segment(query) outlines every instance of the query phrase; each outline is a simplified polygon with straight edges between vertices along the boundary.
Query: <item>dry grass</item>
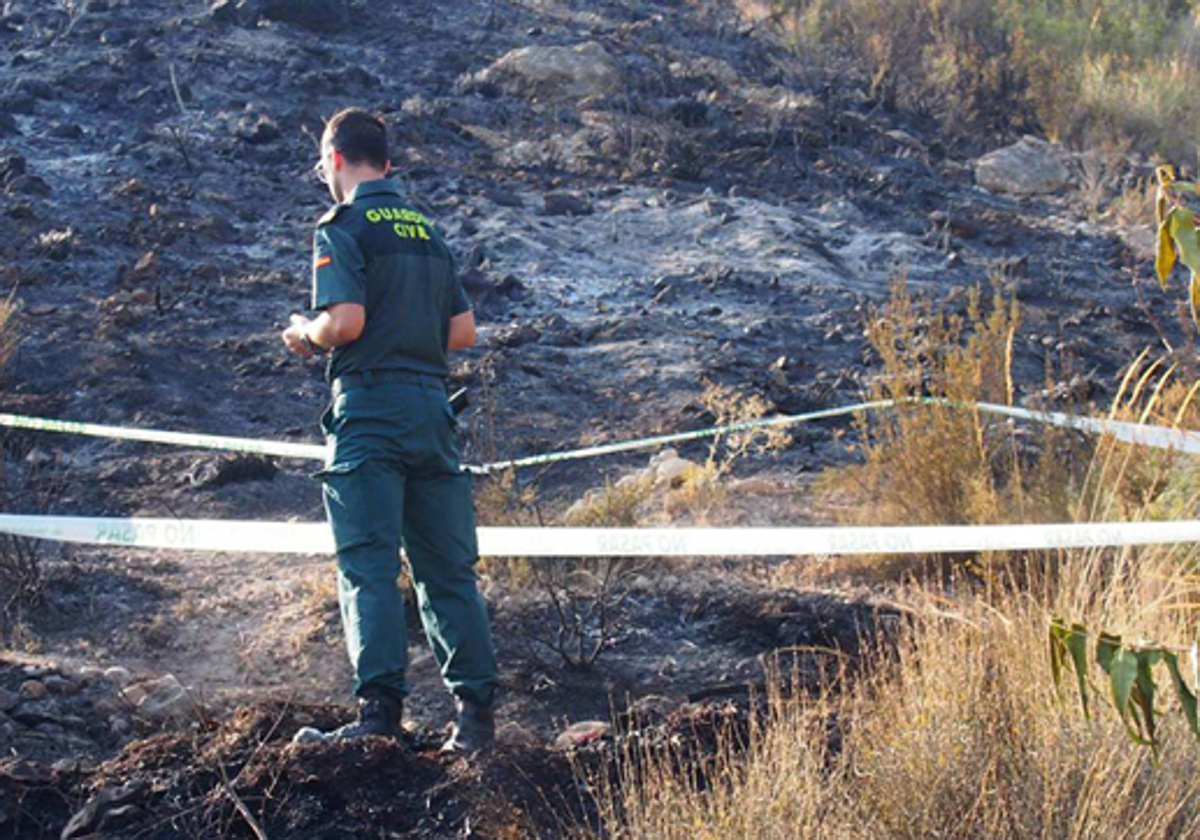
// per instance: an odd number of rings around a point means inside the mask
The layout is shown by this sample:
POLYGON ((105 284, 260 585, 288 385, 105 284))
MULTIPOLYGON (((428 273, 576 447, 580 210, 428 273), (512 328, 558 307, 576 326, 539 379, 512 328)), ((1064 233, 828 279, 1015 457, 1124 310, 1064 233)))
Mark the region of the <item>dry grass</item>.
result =
POLYGON ((782 28, 806 54, 848 50, 871 75, 874 95, 890 105, 912 106, 940 117, 949 133, 970 140, 982 133, 1039 130, 1054 139, 1083 146, 1127 142, 1142 151, 1159 153, 1176 160, 1195 161, 1194 139, 1200 126, 1192 95, 1200 81, 1196 17, 1188 3, 1107 2, 1096 0, 1052 4, 1031 0, 783 0, 782 28))
POLYGON ((1027 569, 1025 589, 998 588, 985 595, 949 598, 917 588, 903 595, 909 619, 898 650, 874 656, 875 672, 843 693, 810 698, 774 694, 767 719, 752 731, 748 746, 727 743, 701 775, 693 763, 680 773, 673 755, 645 750, 623 756, 617 785, 597 779, 606 836, 644 840, 699 838, 835 838, 847 840, 948 837, 981 840, 1183 838, 1200 833, 1200 747, 1190 739, 1177 709, 1168 714, 1159 758, 1131 743, 1113 711, 1105 708, 1089 723, 1071 698, 1057 699, 1044 650, 1051 615, 1070 615, 1112 630, 1186 645, 1195 635, 1194 614, 1177 607, 1194 595, 1195 583, 1183 570, 1197 559, 1196 548, 1121 552, 1093 550, 1055 555, 1052 575, 1041 574, 1041 561, 1027 569))
MULTIPOLYGON (((1070 520, 1070 494, 1088 465, 1082 440, 1048 426, 1017 425, 971 407, 976 401, 1012 405, 1014 397, 1011 370, 1012 349, 1020 318, 1016 305, 995 287, 987 306, 977 289, 969 293, 964 314, 944 313, 934 301, 912 297, 901 277, 896 280, 890 301, 868 315, 869 340, 883 371, 868 387, 867 400, 895 400, 903 405, 894 410, 858 416, 855 439, 848 447, 859 463, 828 470, 817 487, 839 521, 857 525, 987 524, 1070 520), (913 404, 913 398, 939 397, 964 406, 913 404)), ((894 578, 916 569, 946 571, 952 559, 888 557, 861 560, 867 578, 894 578)))
POLYGON ((5 368, 15 352, 19 342, 19 334, 17 330, 16 319, 18 308, 14 295, 10 294, 7 299, 0 299, 0 373, 5 368))
MULTIPOLYGON (((627 747, 611 776, 593 779, 606 836, 623 840, 822 838, 833 840, 919 840, 938 836, 963 840, 1166 840, 1200 835, 1200 746, 1191 739, 1179 708, 1165 708, 1158 756, 1130 742, 1113 708, 1103 708, 1088 722, 1074 696, 1056 694, 1046 653, 1048 626, 1055 615, 1124 636, 1187 648, 1196 638, 1200 545, 1185 544, 1137 549, 1091 549, 1024 555, 999 568, 978 586, 951 574, 948 585, 910 583, 897 591, 895 603, 906 616, 897 646, 869 653, 867 675, 811 697, 773 691, 767 715, 752 727, 748 741, 730 738, 710 759, 698 763, 669 748, 627 747)), ((1075 519, 1159 518, 1195 512, 1200 500, 1195 464, 1106 439, 1098 445, 1063 508, 1075 519)), ((908 446, 946 443, 950 434, 963 434, 962 453, 945 453, 959 478, 940 495, 922 496, 915 513, 1006 516, 1010 498, 979 441, 980 420, 967 414, 898 426, 874 458, 908 458, 908 446), (968 509, 947 507, 956 492, 968 509)), ((1190 427, 1197 423, 1196 386, 1179 381, 1169 363, 1140 358, 1129 368, 1112 415, 1190 427)), ((994 311, 976 337, 979 357, 988 358, 1011 322, 994 311)), ((974 363, 952 352, 956 370, 970 370, 974 363)), ((979 378, 948 378, 951 389, 979 378)), ((904 484, 919 495, 919 477, 904 484)), ((896 492, 879 500, 886 509, 896 492)))

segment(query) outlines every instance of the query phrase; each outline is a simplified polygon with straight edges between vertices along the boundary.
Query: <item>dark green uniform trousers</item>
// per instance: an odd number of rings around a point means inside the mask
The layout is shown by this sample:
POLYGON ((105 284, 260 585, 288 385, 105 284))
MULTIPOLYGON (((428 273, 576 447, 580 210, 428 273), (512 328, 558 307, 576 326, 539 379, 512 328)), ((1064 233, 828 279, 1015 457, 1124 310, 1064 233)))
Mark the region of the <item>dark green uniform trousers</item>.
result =
POLYGON ((405 678, 408 642, 403 599, 398 584, 401 546, 406 551, 423 626, 447 687, 454 695, 489 705, 493 702, 497 671, 486 606, 478 590, 475 566, 478 556, 470 476, 461 471, 455 436, 457 422, 440 378, 416 373, 404 381, 372 381, 367 373, 368 384, 341 391, 322 415, 321 426, 332 445, 325 469, 313 474, 323 480, 324 502, 337 550, 340 609, 349 656, 355 673, 354 690, 359 695, 372 688, 402 699, 407 693, 405 678))

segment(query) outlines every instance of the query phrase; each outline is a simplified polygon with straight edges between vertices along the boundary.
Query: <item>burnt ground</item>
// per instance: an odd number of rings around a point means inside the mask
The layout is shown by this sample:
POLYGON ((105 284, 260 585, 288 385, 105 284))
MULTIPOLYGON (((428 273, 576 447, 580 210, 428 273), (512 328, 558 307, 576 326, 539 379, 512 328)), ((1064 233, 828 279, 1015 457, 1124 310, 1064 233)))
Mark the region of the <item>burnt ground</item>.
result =
MULTIPOLYGON (((327 395, 319 365, 287 357, 276 334, 308 301, 310 227, 327 205, 325 190, 308 176, 323 118, 345 104, 363 104, 389 116, 398 168, 415 204, 437 222, 460 257, 481 325, 480 346, 458 357, 453 378, 474 394, 462 444, 473 462, 701 426, 714 419, 697 401, 707 381, 733 386, 786 413, 856 401, 873 370, 861 323, 902 266, 911 285, 961 310, 968 290, 997 272, 1024 307, 1014 363, 1022 398, 1044 390, 1047 364, 1078 376, 1059 392, 1103 403, 1118 369, 1147 344, 1185 345, 1177 300, 1157 292, 1150 263, 1111 228, 1089 221, 1079 193, 1018 201, 976 187, 969 159, 1014 137, 982 137, 976 147, 948 142, 925 117, 881 108, 853 68, 799 59, 713 3, 468 1, 440 6, 307 0, 290 8, 341 11, 307 20, 227 20, 197 0, 90 0, 77 4, 6 0, 0 18, 0 290, 20 300, 23 345, 3 376, 2 411, 113 424, 312 442, 327 395), (514 47, 599 42, 620 64, 620 90, 581 100, 525 98, 467 79, 514 47)), ((23 616, 1 674, 10 690, 44 672, 123 666, 134 680, 174 673, 216 721, 245 703, 345 704, 347 679, 327 559, 76 549, 59 556, 49 549, 46 597, 23 616)), ((799 638, 838 648, 863 627, 860 601, 801 590, 781 593, 725 570, 681 562, 663 568, 629 598, 621 640, 592 671, 578 673, 529 658, 525 639, 543 616, 499 580, 489 583, 507 681, 502 713, 538 758, 520 769, 538 779, 547 743, 566 722, 608 717, 630 697, 664 696, 669 705, 741 692, 761 674, 760 656, 799 638)), ((21 432, 3 435, 6 511, 93 515, 320 519, 322 511, 311 465, 21 432), (16 480, 36 467, 62 479, 51 500, 16 480)), ((7 711, 3 754, 38 766, 5 773, 0 836, 51 836, 99 788, 136 781, 138 761, 162 768, 153 796, 213 791, 212 764, 188 769, 206 739, 232 738, 231 766, 272 713, 247 710, 201 731, 126 715, 115 686, 96 685, 98 708, 7 711), (82 769, 47 770, 55 760, 84 758, 82 769)), ((845 456, 825 423, 797 429, 788 449, 741 460, 736 475, 768 477, 780 492, 743 498, 739 521, 790 523, 816 520, 804 477, 845 456)), ((419 750, 447 717, 433 664, 414 633, 414 740, 412 802, 462 777, 419 750)), ((535 475, 547 516, 554 517, 586 491, 646 463, 642 454, 558 465, 535 475)), ((306 827, 275 824, 274 836, 464 836, 463 824, 374 823, 313 830, 341 802, 331 794, 306 827)), ((306 757, 278 765, 301 780, 325 774, 325 757, 306 757)), ((190 836, 186 825, 165 823, 141 836, 190 836)), ((1124 187, 1150 171, 1134 161, 1117 173, 1124 187)), ((159 813, 162 800, 137 795, 136 808, 159 813)), ((247 831, 227 810, 222 830, 247 831)), ((680 448, 681 455, 703 458, 703 443, 680 448)))

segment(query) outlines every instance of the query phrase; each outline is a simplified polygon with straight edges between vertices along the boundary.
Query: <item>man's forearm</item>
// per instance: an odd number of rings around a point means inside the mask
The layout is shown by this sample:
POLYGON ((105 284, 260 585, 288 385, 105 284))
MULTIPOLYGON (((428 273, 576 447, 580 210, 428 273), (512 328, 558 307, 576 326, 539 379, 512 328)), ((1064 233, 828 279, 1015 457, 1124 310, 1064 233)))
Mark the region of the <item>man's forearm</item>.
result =
POLYGON ((320 348, 327 350, 350 343, 353 339, 345 335, 343 326, 327 312, 323 312, 308 323, 305 328, 305 333, 312 342, 320 348))

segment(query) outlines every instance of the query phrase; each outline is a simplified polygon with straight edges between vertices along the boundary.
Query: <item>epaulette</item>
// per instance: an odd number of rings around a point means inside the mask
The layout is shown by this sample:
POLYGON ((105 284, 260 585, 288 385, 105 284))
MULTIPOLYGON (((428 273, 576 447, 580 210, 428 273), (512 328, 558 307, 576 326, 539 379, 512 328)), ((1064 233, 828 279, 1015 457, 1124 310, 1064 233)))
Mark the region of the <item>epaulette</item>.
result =
POLYGON ((328 211, 320 217, 316 223, 318 227, 328 224, 335 220, 342 211, 349 208, 352 205, 345 203, 338 203, 330 207, 328 211))

